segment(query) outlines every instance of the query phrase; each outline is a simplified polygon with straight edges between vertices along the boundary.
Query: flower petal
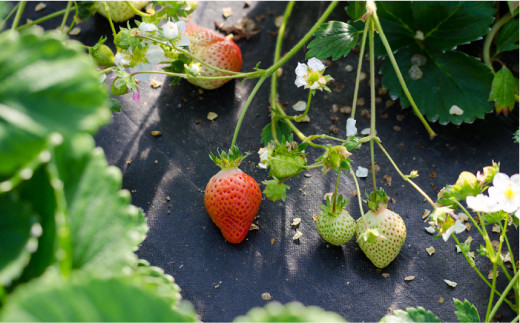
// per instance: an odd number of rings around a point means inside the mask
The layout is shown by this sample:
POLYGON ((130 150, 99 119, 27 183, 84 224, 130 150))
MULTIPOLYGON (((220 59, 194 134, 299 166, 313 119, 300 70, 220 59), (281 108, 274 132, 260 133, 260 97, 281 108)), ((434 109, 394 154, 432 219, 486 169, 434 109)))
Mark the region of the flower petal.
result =
POLYGON ((347 120, 346 127, 346 133, 347 137, 349 137, 355 135, 356 135, 357 131, 356 124, 356 120, 352 118, 348 118, 347 120))
POLYGON ((323 71, 325 68, 324 64, 319 60, 314 57, 312 57, 312 58, 308 60, 307 64, 309 68, 313 71, 323 71))
POLYGON ((297 68, 296 66, 295 72, 298 77, 303 77, 307 72, 307 68, 308 68, 306 64, 298 63, 297 68))

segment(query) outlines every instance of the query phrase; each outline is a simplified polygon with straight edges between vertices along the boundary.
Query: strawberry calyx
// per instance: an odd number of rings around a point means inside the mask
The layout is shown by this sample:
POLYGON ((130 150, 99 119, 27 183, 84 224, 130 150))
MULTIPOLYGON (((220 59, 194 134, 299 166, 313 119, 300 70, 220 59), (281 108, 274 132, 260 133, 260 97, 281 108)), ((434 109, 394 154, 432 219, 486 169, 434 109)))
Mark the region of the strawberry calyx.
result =
POLYGON ((241 163, 249 154, 248 152, 243 156, 238 147, 235 145, 227 152, 217 150, 217 155, 210 153, 210 158, 213 162, 224 170, 228 169, 237 168, 241 163))
POLYGON ((381 187, 380 189, 372 192, 369 195, 365 193, 367 197, 367 201, 366 202, 369 209, 376 214, 378 214, 384 211, 387 207, 388 201, 388 197, 387 195, 381 187))
POLYGON ((352 154, 348 150, 346 146, 344 145, 333 146, 329 145, 325 153, 316 160, 318 161, 322 161, 323 165, 322 173, 325 174, 332 169, 338 174, 341 170, 349 170, 351 161, 349 158, 352 154))
POLYGON ((322 214, 327 214, 327 215, 332 217, 336 216, 341 213, 344 208, 349 204, 350 200, 348 199, 345 200, 342 195, 343 194, 339 194, 336 199, 336 203, 334 203, 333 198, 333 196, 327 196, 325 205, 320 205, 320 206, 322 210, 322 214))

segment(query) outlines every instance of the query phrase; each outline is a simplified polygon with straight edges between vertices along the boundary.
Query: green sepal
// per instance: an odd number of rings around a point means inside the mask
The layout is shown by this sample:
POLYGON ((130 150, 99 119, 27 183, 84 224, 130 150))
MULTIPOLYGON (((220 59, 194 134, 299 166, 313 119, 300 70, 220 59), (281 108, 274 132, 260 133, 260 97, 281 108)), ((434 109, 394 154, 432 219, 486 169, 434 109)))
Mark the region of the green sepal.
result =
POLYGON ((513 139, 515 143, 520 143, 519 134, 519 130, 517 130, 514 134, 513 139))
POLYGON ((351 160, 348 158, 351 154, 345 146, 346 145, 342 145, 334 146, 328 145, 327 149, 323 155, 319 157, 316 161, 319 162, 321 161, 323 164, 322 172, 323 174, 327 173, 331 168, 334 172, 338 173, 342 170, 350 171, 350 166, 351 160))
POLYGON ((388 199, 388 197, 383 188, 379 188, 381 189, 374 191, 369 194, 365 193, 367 200, 366 202, 369 209, 374 212, 377 213, 378 211, 387 207, 388 199))
POLYGON ((115 98, 110 97, 111 111, 114 113, 119 113, 122 107, 121 103, 115 98))
POLYGON ((297 144, 293 139, 292 133, 287 139, 284 135, 280 145, 275 145, 274 142, 270 144, 274 146, 274 149, 268 159, 269 175, 279 179, 298 176, 300 172, 306 169, 307 163, 306 155, 304 150, 307 146, 307 143, 297 144))
POLYGON ((479 255, 483 257, 489 257, 489 255, 486 248, 481 244, 479 249, 476 250, 479 255))
POLYGON ((274 180, 268 180, 261 182, 266 186, 263 192, 264 194, 269 200, 274 201, 278 201, 280 200, 285 201, 286 195, 286 191, 291 187, 276 179, 272 179, 274 180))
POLYGON ((334 206, 333 199, 332 201, 332 196, 327 196, 326 201, 326 205, 320 205, 322 211, 330 216, 334 216, 340 213, 349 204, 350 200, 348 199, 345 200, 341 193, 339 194, 336 199, 336 203, 335 210, 333 210, 334 206))
POLYGON ((457 310, 456 309, 455 314, 457 317, 459 322, 479 322, 481 321, 477 310, 475 306, 473 305, 466 299, 462 302, 458 299, 454 298, 453 301, 454 301, 454 305, 457 310))
POLYGON ((438 317, 432 312, 421 307, 415 308, 407 308, 406 311, 400 310, 396 310, 391 314, 387 315, 382 318, 380 322, 441 322, 440 318, 438 317))
POLYGON ((153 2, 160 5, 165 9, 160 9, 162 14, 166 13, 168 17, 176 18, 174 19, 178 21, 181 16, 185 18, 190 14, 196 9, 198 5, 198 1, 155 1, 153 2))
POLYGON ((241 163, 249 154, 248 152, 243 156, 238 147, 235 144, 227 153, 218 149, 217 150, 217 155, 210 153, 210 159, 216 164, 223 169, 230 168, 238 167, 241 163))
POLYGON ((360 20, 362 18, 366 11, 366 2, 364 1, 350 1, 349 4, 345 9, 346 12, 350 18, 354 21, 360 20))
POLYGON ((381 235, 378 229, 371 228, 366 230, 361 234, 359 236, 357 239, 358 243, 361 239, 362 240, 366 242, 373 243, 379 238, 384 239, 386 239, 385 237, 381 235))
POLYGON ((93 53, 99 49, 100 45, 104 44, 106 42, 107 38, 103 36, 101 36, 97 43, 91 47, 89 49, 89 54, 92 55, 93 55, 93 53))
POLYGON ((486 223, 493 224, 501 222, 502 220, 506 220, 508 218, 509 214, 503 211, 498 211, 500 212, 491 213, 487 213, 483 214, 483 218, 486 223))

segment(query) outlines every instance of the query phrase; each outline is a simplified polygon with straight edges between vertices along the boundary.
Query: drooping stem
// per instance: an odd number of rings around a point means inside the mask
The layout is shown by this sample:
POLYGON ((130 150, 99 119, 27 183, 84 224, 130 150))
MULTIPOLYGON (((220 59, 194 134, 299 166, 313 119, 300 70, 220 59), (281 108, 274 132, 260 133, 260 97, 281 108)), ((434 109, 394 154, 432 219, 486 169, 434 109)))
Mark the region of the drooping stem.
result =
POLYGON ((307 101, 306 108, 303 114, 295 118, 295 121, 299 122, 305 119, 309 110, 312 96, 314 92, 313 90, 309 90, 308 100, 307 101))
POLYGON ((0 24, 0 31, 1 31, 6 23, 11 17, 15 12, 17 12, 19 5, 20 7, 20 2, 16 4, 8 15, 4 18, 0 24))
MULTIPOLYGON (((370 135, 374 137, 376 134, 376 120, 375 97, 375 69, 374 46, 374 25, 373 21, 371 17, 369 17, 366 24, 369 24, 369 45, 370 67, 370 86, 371 116, 370 131, 370 135)), ((374 142, 375 138, 370 141, 370 146, 371 168, 372 177, 373 191, 376 192, 377 188, 376 180, 375 161, 374 142)))
POLYGON ((106 12, 107 16, 107 20, 109 21, 109 24, 111 28, 113 34, 114 40, 117 34, 117 33, 114 26, 111 16, 110 11, 110 9, 106 1, 103 1, 104 8, 106 12))
POLYGON ((125 3, 129 8, 132 11, 136 14, 143 17, 149 17, 152 15, 141 11, 134 7, 130 1, 124 1, 125 3))
POLYGON ((356 187, 358 199, 359 207, 361 214, 362 219, 366 229, 368 229, 368 225, 365 219, 362 202, 361 196, 361 192, 359 187, 359 183, 358 182, 355 174, 351 167, 350 168, 350 173, 354 181, 356 187))
POLYGON ((356 78, 355 85, 353 101, 352 105, 351 118, 355 118, 355 114, 357 105, 357 101, 359 89, 359 83, 361 82, 360 77, 362 69, 362 65, 364 57, 364 53, 366 42, 366 38, 368 31, 369 23, 368 25, 368 21, 365 25, 362 37, 361 45, 359 54, 358 65, 356 74, 356 78))
POLYGON ((519 276, 518 272, 517 272, 506 288, 505 288, 497 302, 489 314, 489 318, 492 319, 496 313, 500 306, 505 300, 505 298, 511 289, 519 285, 516 283, 518 283, 519 276))
POLYGON ((17 6, 16 14, 14 18, 13 22, 11 26, 11 30, 16 30, 17 27, 21 18, 21 17, 26 5, 26 1, 21 1, 18 7, 17 6))
POLYGON ((236 140, 237 139, 241 124, 250 105, 254 97, 261 86, 267 77, 265 75, 260 78, 255 86, 251 92, 242 110, 236 125, 235 129, 230 148, 230 150, 235 146, 236 140))
POLYGON ((71 10, 72 5, 72 1, 68 1, 67 4, 64 15, 62 19, 62 21, 59 30, 63 32, 65 30, 63 30, 67 21, 69 14, 71 10))
MULTIPOLYGON (((63 14, 68 10, 65 9, 61 9, 63 10, 57 11, 55 12, 38 19, 31 22, 25 24, 17 28, 17 30, 21 31, 34 25, 36 25, 53 18, 59 16, 63 14)), ((76 5, 75 7, 72 9, 76 9, 76 5)))
MULTIPOLYGON (((427 122, 422 114, 419 110, 406 84, 399 68, 396 61, 391 48, 388 42, 384 33, 377 15, 377 13, 374 9, 371 19, 373 19, 376 28, 390 60, 403 90, 413 109, 416 115, 420 120, 429 134, 432 140, 436 135, 427 122)), ((374 6, 375 9, 375 3, 374 6)))
POLYGON ((341 176, 342 170, 341 172, 341 168, 338 172, 337 178, 336 180, 335 189, 333 195, 333 205, 332 212, 334 213, 336 212, 337 196, 338 189, 341 176))
POLYGON ((399 168, 388 153, 384 148, 378 139, 377 139, 373 141, 375 141, 383 152, 394 167, 398 173, 402 178, 416 189, 432 206, 435 210, 437 207, 431 198, 416 184, 409 178, 403 174, 399 168))
POLYGON ((492 65, 492 61, 490 57, 490 51, 491 45, 495 37, 504 24, 506 24, 512 17, 511 13, 507 12, 503 17, 496 21, 486 36, 483 46, 483 60, 486 65, 490 68, 493 73, 495 73, 492 65))

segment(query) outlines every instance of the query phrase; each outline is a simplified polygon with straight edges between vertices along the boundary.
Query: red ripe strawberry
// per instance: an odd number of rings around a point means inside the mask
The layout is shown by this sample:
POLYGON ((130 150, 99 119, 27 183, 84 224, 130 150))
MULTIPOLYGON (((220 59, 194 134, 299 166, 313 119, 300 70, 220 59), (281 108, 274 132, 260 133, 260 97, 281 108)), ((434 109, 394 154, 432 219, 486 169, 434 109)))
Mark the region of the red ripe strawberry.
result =
POLYGON ((204 201, 206 209, 212 220, 220 229, 224 237, 227 241, 235 244, 242 242, 248 232, 260 206, 262 195, 259 185, 253 178, 239 169, 238 166, 243 158, 238 149, 235 147, 230 150, 229 154, 222 152, 219 158, 212 154, 210 155, 213 161, 223 169, 211 178, 207 185, 205 190, 204 201))
MULTIPOLYGON (((240 71, 242 64, 242 58, 240 49, 232 40, 225 37, 221 34, 215 31, 193 24, 186 25, 186 35, 190 41, 190 50, 195 56, 204 62, 222 69, 236 72, 240 71)), ((189 82, 202 88, 207 90, 219 88, 231 79, 204 80, 202 79, 188 78, 189 82)), ((205 66, 201 66, 201 71, 200 76, 208 76, 210 77, 227 75, 224 73, 218 72, 205 66)))

